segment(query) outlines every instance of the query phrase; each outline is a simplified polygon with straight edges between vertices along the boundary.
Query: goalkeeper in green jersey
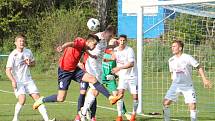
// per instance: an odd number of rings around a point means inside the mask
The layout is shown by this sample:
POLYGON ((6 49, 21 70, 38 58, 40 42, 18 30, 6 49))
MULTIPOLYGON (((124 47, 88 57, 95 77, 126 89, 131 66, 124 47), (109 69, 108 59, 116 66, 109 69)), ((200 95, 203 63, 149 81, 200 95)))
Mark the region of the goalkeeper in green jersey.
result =
MULTIPOLYGON (((105 53, 103 57, 102 68, 103 73, 102 74, 102 84, 106 87, 108 91, 114 95, 117 95, 117 88, 116 75, 115 75, 111 73, 112 69, 112 68, 116 67, 116 61, 110 60, 112 58, 113 48, 110 48, 105 50, 105 53)), ((123 110, 122 112, 129 121, 131 117, 131 116, 132 115, 128 114, 126 109, 125 106, 124 101, 123 104, 123 110)), ((117 44, 117 40, 115 39, 111 39, 109 43, 110 47, 111 45, 115 45, 117 44)))

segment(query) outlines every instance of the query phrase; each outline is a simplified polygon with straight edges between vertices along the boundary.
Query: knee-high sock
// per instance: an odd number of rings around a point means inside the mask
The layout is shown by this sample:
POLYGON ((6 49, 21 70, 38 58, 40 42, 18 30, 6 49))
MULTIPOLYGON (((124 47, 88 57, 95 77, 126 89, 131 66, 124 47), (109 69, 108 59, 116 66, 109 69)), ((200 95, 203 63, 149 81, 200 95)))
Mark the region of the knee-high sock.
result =
POLYGON ((95 100, 95 96, 93 94, 92 90, 89 90, 87 93, 86 99, 85 100, 84 105, 82 109, 82 114, 85 115, 86 115, 88 108, 89 110, 91 106, 95 100))
POLYGON ((104 95, 105 97, 109 98, 110 95, 108 91, 101 83, 97 81, 97 82, 92 85, 96 88, 97 92, 98 91, 104 95))
POLYGON ((21 105, 18 101, 15 107, 14 116, 14 120, 17 120, 19 116, 19 114, 23 106, 24 105, 21 105))
POLYGON ((49 102, 57 102, 57 94, 56 94, 43 98, 43 100, 42 100, 44 103, 49 102))
POLYGON ((123 100, 121 99, 117 102, 117 106, 118 116, 122 116, 123 103, 123 100))
POLYGON ((122 114, 125 114, 127 112, 124 101, 123 102, 122 114))
POLYGON ((42 104, 42 105, 38 107, 38 109, 44 120, 44 121, 48 121, 49 120, 48 116, 47 111, 44 104, 42 104))
POLYGON ((82 107, 83 107, 85 100, 85 95, 87 94, 80 94, 78 100, 78 107, 77 112, 79 112, 81 108, 82 107))
POLYGON ((163 116, 164 120, 165 121, 170 121, 170 111, 169 107, 163 107, 163 114, 164 118, 163 116))
POLYGON ((91 118, 94 117, 95 117, 97 108, 97 99, 95 97, 95 100, 92 105, 90 109, 91 111, 91 118))
POLYGON ((190 115, 191 121, 197 121, 197 111, 195 110, 190 110, 190 115))
POLYGON ((139 101, 138 103, 138 100, 133 100, 133 110, 132 114, 136 114, 137 109, 139 101))

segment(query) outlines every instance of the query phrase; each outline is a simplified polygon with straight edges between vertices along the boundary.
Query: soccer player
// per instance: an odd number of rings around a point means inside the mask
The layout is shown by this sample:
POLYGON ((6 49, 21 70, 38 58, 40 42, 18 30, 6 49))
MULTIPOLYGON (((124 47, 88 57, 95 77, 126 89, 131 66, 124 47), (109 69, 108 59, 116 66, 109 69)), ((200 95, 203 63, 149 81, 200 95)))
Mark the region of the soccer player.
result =
POLYGON ((204 82, 204 87, 209 88, 213 87, 212 86, 212 83, 206 78, 202 67, 200 65, 191 55, 183 53, 183 49, 184 45, 182 41, 176 40, 174 41, 173 42, 171 48, 174 56, 172 57, 168 60, 169 64, 169 69, 171 73, 172 84, 167 92, 165 97, 163 101, 163 105, 164 119, 166 121, 170 121, 170 111, 169 107, 172 102, 176 102, 177 100, 178 94, 182 94, 184 96, 185 100, 185 102, 188 106, 190 111, 190 115, 191 121, 197 121, 196 101, 196 93, 193 86, 192 77, 192 67, 198 68, 197 69, 199 73, 202 78, 203 84, 204 82))
POLYGON ((46 97, 39 98, 33 105, 33 109, 37 109, 41 104, 49 102, 63 102, 65 99, 67 95, 67 91, 71 82, 71 80, 73 80, 79 83, 83 81, 91 83, 96 89, 109 99, 109 100, 111 104, 114 104, 122 97, 118 96, 111 96, 104 86, 103 86, 98 82, 94 76, 86 72, 78 67, 77 66, 83 53, 87 51, 87 50, 91 50, 95 48, 95 47, 99 41, 99 39, 96 35, 90 34, 89 34, 87 38, 88 39, 78 38, 74 38, 76 39, 72 42, 67 42, 61 46, 60 46, 56 49, 59 51, 65 50, 59 61, 58 76, 58 94, 56 94, 46 97))
MULTIPOLYGON (((12 85, 16 98, 18 98, 18 101, 15 107, 15 109, 14 116, 12 121, 19 121, 19 114, 21 110, 25 103, 26 99, 26 94, 28 94, 35 100, 36 100, 40 98, 40 95, 38 90, 33 80, 32 79, 29 68, 35 66, 35 60, 32 53, 30 49, 25 48, 25 45, 26 37, 22 34, 16 36, 15 41, 16 49, 13 50, 9 55, 6 67, 6 73, 7 77, 11 80, 12 85)), ((50 120, 49 120, 46 109, 44 105, 41 105, 38 109, 42 116, 44 120, 45 121, 53 121, 56 119, 50 120)))
MULTIPOLYGON (((105 31, 97 33, 96 35, 99 37, 100 41, 97 45, 96 48, 88 52, 96 56, 96 58, 91 57, 89 56, 86 61, 85 65, 86 71, 90 74, 94 75, 97 79, 99 81, 101 81, 102 69, 102 63, 104 52, 104 50, 109 46, 107 46, 109 41, 112 37, 114 34, 115 30, 113 26, 109 25, 105 30, 105 31)), ((97 99, 95 98, 98 94, 98 92, 92 84, 89 84, 91 88, 87 93, 87 95, 84 102, 84 106, 82 107, 80 112, 79 113, 80 117, 81 115, 82 120, 86 120, 86 119, 86 115, 89 110, 91 106, 94 102, 97 99)), ((91 117, 89 116, 87 116, 87 117, 91 117)), ((120 98, 120 95, 119 96, 120 98)))
MULTIPOLYGON (((118 40, 119 44, 119 46, 114 49, 114 53, 112 57, 113 60, 116 60, 117 65, 116 67, 112 69, 112 73, 113 73, 119 76, 119 80, 117 90, 118 88, 118 94, 120 95, 124 95, 125 90, 128 89, 130 92, 132 96, 133 100, 133 109, 131 119, 128 121, 135 121, 136 119, 136 112, 138 105, 138 94, 137 75, 137 68, 135 58, 135 54, 132 48, 127 45, 127 36, 125 35, 120 35, 118 40)), ((123 103, 122 99, 117 102, 118 117, 117 117, 116 121, 122 121, 122 115, 123 103)))
MULTIPOLYGON (((117 95, 117 88, 116 75, 112 74, 112 70, 115 66, 116 68, 116 62, 115 60, 107 61, 105 60, 108 60, 112 58, 113 50, 113 48, 109 48, 105 50, 105 53, 103 57, 102 68, 103 73, 102 74, 102 83, 108 90, 110 92, 114 95, 117 95)), ((124 102, 123 103, 122 115, 123 113, 129 121, 131 119, 131 115, 127 113, 127 112, 124 102)), ((114 38, 110 40, 108 45, 118 46, 117 39, 114 38)))

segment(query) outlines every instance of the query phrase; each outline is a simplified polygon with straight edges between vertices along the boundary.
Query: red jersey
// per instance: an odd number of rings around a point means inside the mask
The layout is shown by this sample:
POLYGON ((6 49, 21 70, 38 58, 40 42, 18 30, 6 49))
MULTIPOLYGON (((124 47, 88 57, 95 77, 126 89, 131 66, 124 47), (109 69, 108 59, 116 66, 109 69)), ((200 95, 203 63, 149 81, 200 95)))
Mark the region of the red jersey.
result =
POLYGON ((75 70, 80 59, 84 51, 84 49, 86 45, 86 40, 82 38, 74 38, 76 39, 72 42, 74 42, 74 46, 72 47, 67 47, 64 51, 63 55, 59 60, 59 64, 60 68, 66 71, 73 71, 75 70))

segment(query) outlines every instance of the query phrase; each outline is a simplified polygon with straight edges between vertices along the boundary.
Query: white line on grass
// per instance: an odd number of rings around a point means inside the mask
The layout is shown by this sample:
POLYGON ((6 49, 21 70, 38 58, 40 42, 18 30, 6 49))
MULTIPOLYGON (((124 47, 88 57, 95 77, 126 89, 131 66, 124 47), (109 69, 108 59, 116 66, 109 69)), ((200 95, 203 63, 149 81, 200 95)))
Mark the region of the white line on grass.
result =
MULTIPOLYGON (((61 104, 57 103, 48 103, 45 105, 61 105, 67 103, 74 104, 72 105, 77 105, 77 102, 69 101, 63 101, 66 103, 59 103, 61 104)), ((103 109, 107 109, 112 111, 116 111, 117 113, 117 109, 103 106, 98 105, 96 106, 103 109)), ((155 116, 143 114, 137 114, 138 116, 149 117, 161 117, 159 116, 155 116)), ((0 92, 13 94, 14 92, 4 90, 0 90, 0 92)), ((14 104, 0 104, 1 105, 7 105, 5 106, 12 105, 16 105, 14 104)), ((179 121, 184 121, 182 120, 176 119, 172 119, 170 120, 179 121)), ((24 104, 27 105, 33 105, 31 104, 24 104)), ((130 112, 129 112, 130 114, 132 113, 130 112)))

